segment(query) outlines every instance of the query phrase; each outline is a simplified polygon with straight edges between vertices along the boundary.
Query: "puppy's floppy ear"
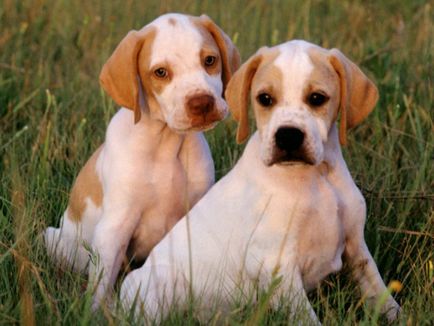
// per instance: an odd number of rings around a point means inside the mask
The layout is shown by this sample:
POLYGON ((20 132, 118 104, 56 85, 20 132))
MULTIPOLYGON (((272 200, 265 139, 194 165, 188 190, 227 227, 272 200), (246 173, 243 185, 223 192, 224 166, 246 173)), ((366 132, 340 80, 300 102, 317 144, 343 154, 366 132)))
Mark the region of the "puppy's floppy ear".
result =
POLYGON ((140 120, 141 114, 139 99, 139 89, 140 85, 138 69, 139 69, 138 57, 145 41, 149 38, 153 31, 152 29, 145 27, 139 31, 133 30, 128 33, 116 48, 111 56, 104 65, 100 74, 100 82, 105 91, 110 95, 115 102, 119 105, 127 108, 133 110, 135 124, 140 120))
POLYGON ((249 123, 248 116, 249 96, 252 80, 262 60, 262 55, 258 53, 259 51, 241 66, 239 70, 236 71, 229 83, 225 92, 226 100, 234 118, 238 123, 236 140, 238 144, 244 142, 249 135, 249 123))
POLYGON ((354 127, 364 120, 376 105, 378 98, 378 91, 373 82, 369 80, 365 74, 352 62, 347 58, 337 49, 331 49, 329 58, 330 62, 336 71, 340 79, 340 89, 341 93, 340 106, 340 116, 339 137, 341 145, 346 145, 347 142, 346 131, 354 127))
POLYGON ((206 15, 200 15, 199 20, 200 24, 206 28, 212 36, 216 43, 219 49, 222 61, 222 70, 223 90, 225 89, 234 72, 239 68, 240 64, 240 57, 239 53, 237 49, 229 37, 206 15))

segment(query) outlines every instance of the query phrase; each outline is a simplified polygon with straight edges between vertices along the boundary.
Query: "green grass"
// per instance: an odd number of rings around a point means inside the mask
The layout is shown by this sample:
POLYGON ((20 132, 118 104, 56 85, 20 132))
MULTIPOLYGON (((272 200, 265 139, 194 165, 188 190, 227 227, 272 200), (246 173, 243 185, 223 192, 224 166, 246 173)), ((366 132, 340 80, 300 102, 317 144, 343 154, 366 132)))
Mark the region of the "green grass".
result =
MULTIPOLYGON (((365 237, 385 281, 400 280, 404 287, 396 297, 405 309, 401 324, 417 325, 434 324, 434 167, 434 90, 434 10, 432 2, 416 0, 367 1, 309 0, 277 1, 256 0, 246 1, 161 1, 101 0, 89 1, 53 0, 24 1, 4 0, 0 7, 0 324, 95 324, 132 324, 133 318, 123 311, 90 314, 90 293, 86 292, 86 279, 66 270, 59 270, 48 260, 38 234, 48 225, 56 225, 66 205, 69 189, 81 166, 102 141, 107 123, 117 108, 103 93, 98 84, 99 70, 118 42, 131 28, 139 28, 162 13, 174 11, 196 14, 207 13, 235 40, 244 60, 262 45, 272 45, 294 38, 302 38, 327 47, 337 47, 359 64, 378 85, 381 97, 376 109, 367 120, 349 136, 349 145, 344 151, 349 168, 367 200, 368 214, 365 237)), ((364 307, 346 270, 326 280, 310 299, 324 324, 375 324, 377 320, 374 312, 364 307)), ((214 156, 218 179, 228 172, 242 152, 242 147, 236 145, 234 139, 235 124, 229 119, 207 134, 214 156)), ((230 324, 286 324, 286 309, 269 312, 265 300, 233 309, 226 322, 230 324)), ((197 324, 191 313, 173 312, 166 324, 197 324)))

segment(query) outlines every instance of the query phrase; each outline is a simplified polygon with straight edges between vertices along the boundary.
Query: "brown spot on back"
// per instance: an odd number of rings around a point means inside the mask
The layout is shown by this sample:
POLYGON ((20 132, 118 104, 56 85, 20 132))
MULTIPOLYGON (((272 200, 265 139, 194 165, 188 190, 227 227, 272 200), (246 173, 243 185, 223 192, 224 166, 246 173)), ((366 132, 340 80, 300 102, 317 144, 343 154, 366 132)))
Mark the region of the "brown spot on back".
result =
POLYGON ((71 191, 71 193, 67 210, 69 219, 76 222, 80 221, 86 207, 86 199, 90 198, 95 205, 95 206, 100 207, 102 203, 103 192, 101 183, 99 177, 96 172, 96 163, 103 147, 102 144, 93 154, 83 167, 76 179, 71 191))

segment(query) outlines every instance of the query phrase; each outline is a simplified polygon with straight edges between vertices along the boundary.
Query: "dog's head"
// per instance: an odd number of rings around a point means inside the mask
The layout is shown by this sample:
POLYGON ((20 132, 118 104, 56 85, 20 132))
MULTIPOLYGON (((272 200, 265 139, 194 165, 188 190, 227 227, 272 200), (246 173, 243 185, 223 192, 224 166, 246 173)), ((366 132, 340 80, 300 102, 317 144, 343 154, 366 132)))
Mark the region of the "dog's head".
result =
POLYGON ((165 14, 138 31, 130 31, 118 46, 103 68, 100 77, 100 81, 104 89, 118 104, 134 111, 135 122, 139 121, 143 112, 148 112, 152 118, 165 121, 171 129, 178 131, 203 130, 213 126, 227 115, 227 105, 222 96, 225 88, 234 71, 238 68, 240 59, 238 51, 227 35, 207 16, 194 17, 178 14, 165 14))
POLYGON ((378 99, 378 93, 376 87, 363 73, 359 68, 336 49, 327 50, 304 41, 291 41, 272 48, 262 48, 254 55, 235 73, 226 90, 226 98, 234 118, 238 121, 237 141, 242 143, 249 135, 248 113, 249 92, 261 141, 261 158, 267 166, 276 163, 300 162, 315 165, 320 163, 324 156, 324 145, 328 139, 330 129, 340 113, 339 137, 342 144, 346 144, 346 131, 360 123, 373 109, 378 99))

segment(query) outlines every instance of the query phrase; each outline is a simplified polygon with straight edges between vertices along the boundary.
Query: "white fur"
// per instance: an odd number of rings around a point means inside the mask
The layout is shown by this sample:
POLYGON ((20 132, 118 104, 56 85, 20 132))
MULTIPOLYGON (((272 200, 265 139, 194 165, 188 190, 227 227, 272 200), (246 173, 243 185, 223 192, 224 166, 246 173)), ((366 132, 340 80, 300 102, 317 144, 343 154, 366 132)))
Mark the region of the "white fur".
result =
POLYGON ((226 102, 221 98, 222 90, 221 76, 204 74, 198 67, 200 63, 198 58, 201 48, 202 37, 188 17, 177 14, 170 14, 159 18, 154 22, 154 26, 159 29, 152 47, 152 53, 156 53, 151 59, 151 67, 157 67, 176 62, 172 67, 174 71, 174 78, 171 82, 157 98, 160 104, 164 119, 171 128, 175 130, 184 130, 189 128, 189 120, 187 116, 185 102, 187 97, 199 93, 208 93, 213 95, 216 100, 216 108, 225 117, 228 110, 226 102), (176 19, 176 25, 172 26, 168 21, 169 17, 176 19), (191 33, 186 34, 182 32, 186 28, 191 29, 191 33), (179 37, 174 37, 174 35, 179 35, 179 37))
POLYGON ((277 130, 281 127, 289 126, 298 128, 305 132, 306 142, 306 146, 315 163, 320 163, 323 159, 323 150, 322 145, 327 139, 327 132, 322 119, 318 119, 310 113, 301 96, 306 81, 313 69, 312 63, 306 51, 313 45, 306 42, 300 41, 295 42, 293 41, 281 45, 277 47, 281 53, 273 64, 283 72, 291 71, 291 74, 283 74, 282 86, 285 91, 283 100, 279 102, 277 107, 272 115, 271 120, 262 132, 264 140, 261 147, 261 156, 265 164, 270 165, 273 157, 274 141, 274 136, 277 130))
POLYGON ((150 115, 143 111, 140 121, 135 125, 132 110, 121 108, 111 120, 107 130, 105 141, 96 164, 96 172, 103 189, 102 207, 96 207, 90 198, 86 199, 87 206, 79 222, 71 221, 66 210, 58 229, 49 227, 43 236, 49 255, 59 262, 64 262, 82 272, 89 266, 89 285, 96 289, 92 308, 97 308, 115 281, 128 246, 134 240, 136 255, 143 260, 151 249, 180 217, 177 212, 182 209, 181 216, 214 184, 214 165, 208 145, 202 133, 194 131, 186 132, 190 128, 185 109, 185 99, 194 94, 205 92, 215 97, 215 109, 227 114, 227 106, 222 97, 222 81, 220 75, 210 77, 201 65, 199 54, 202 39, 194 25, 182 14, 167 14, 151 23, 157 31, 153 46, 151 61, 157 63, 162 60, 170 63, 174 73, 173 80, 157 98, 160 109, 159 115, 150 115), (175 19, 178 24, 167 33, 169 19, 175 19))
POLYGON ((127 276, 121 288, 121 298, 128 309, 138 297, 136 311, 143 311, 152 318, 162 318, 176 305, 184 307, 191 294, 198 299, 194 306, 203 314, 211 313, 213 307, 224 312, 242 292, 250 299, 249 292, 256 284, 262 290, 267 290, 275 278, 281 277, 280 284, 271 300, 272 306, 277 307, 279 297, 284 296, 292 301, 292 313, 300 309, 307 310, 310 323, 319 323, 305 293, 316 286, 326 276, 341 269, 343 253, 348 259, 362 290, 363 297, 376 302, 385 294, 385 303, 382 309, 392 321, 401 309, 387 291, 363 238, 366 207, 363 197, 353 181, 342 156, 335 122, 328 128, 326 137, 323 129, 328 123, 316 119, 305 109, 302 100, 302 85, 312 69, 306 53, 308 47, 306 42, 289 42, 280 47, 281 53, 275 63, 285 73, 283 83, 285 99, 281 107, 277 107, 266 125, 258 126, 263 133, 256 132, 250 139, 242 156, 233 169, 213 187, 153 250, 144 265, 127 276), (290 124, 304 129, 316 160, 316 164, 268 165, 268 150, 273 150, 272 135, 279 126, 290 124), (319 163, 327 163, 328 173, 320 172, 319 163))

